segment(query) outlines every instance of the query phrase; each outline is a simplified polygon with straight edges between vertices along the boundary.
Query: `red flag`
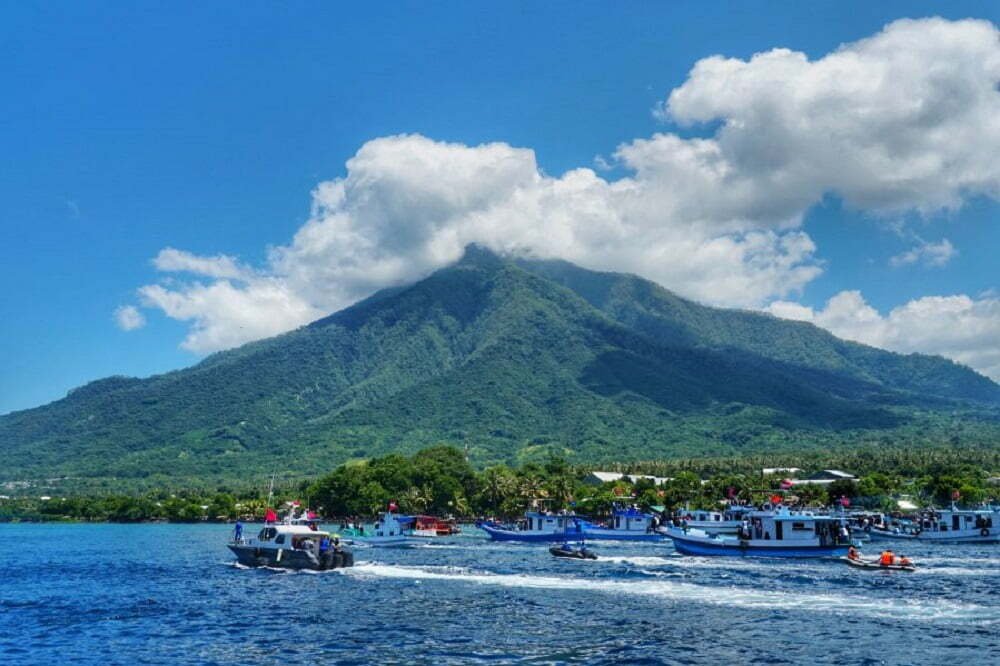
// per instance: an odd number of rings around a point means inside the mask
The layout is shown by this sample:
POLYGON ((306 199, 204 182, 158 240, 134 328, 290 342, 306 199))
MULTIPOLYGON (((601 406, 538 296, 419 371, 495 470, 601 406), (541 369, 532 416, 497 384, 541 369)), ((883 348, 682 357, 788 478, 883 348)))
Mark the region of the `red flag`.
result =
POLYGON ((395 502, 390 502, 388 505, 388 511, 391 512, 395 511, 399 508, 395 502))
POLYGON ((961 495, 958 489, 952 491, 952 500, 955 501, 959 500, 961 496, 961 495))
POLYGON ((269 508, 266 511, 264 516, 265 522, 277 522, 277 514, 273 509, 269 508))
POLYGON ((307 510, 307 518, 310 520, 316 519, 317 515, 314 511, 309 510, 308 512, 307 510))
POLYGON ((787 490, 793 487, 794 483, 789 479, 784 479, 780 484, 780 488, 784 490, 787 490))
POLYGON ((776 505, 781 503, 783 498, 779 495, 772 495, 770 499, 772 504, 776 505))
POLYGON ((298 500, 294 500, 291 505, 297 507, 301 505, 301 502, 298 500))
POLYGON ((851 503, 849 498, 847 496, 843 496, 840 498, 840 502, 843 507, 849 507, 851 503))

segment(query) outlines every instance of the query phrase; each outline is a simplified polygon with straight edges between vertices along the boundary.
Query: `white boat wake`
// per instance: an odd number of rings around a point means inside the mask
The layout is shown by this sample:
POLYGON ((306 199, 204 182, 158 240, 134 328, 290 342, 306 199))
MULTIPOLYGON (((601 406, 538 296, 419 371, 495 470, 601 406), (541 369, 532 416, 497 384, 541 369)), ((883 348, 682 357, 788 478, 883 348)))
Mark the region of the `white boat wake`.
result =
POLYGON ((883 619, 889 617, 899 620, 920 621, 961 621, 980 625, 1000 623, 1000 607, 990 607, 946 601, 909 600, 904 598, 876 599, 855 595, 809 594, 748 589, 741 587, 712 587, 664 580, 616 581, 572 577, 538 576, 515 574, 474 573, 458 568, 435 571, 425 567, 362 563, 352 568, 335 570, 345 576, 462 582, 510 588, 587 591, 609 594, 621 594, 659 598, 675 602, 690 602, 752 609, 787 610, 862 615, 883 619))

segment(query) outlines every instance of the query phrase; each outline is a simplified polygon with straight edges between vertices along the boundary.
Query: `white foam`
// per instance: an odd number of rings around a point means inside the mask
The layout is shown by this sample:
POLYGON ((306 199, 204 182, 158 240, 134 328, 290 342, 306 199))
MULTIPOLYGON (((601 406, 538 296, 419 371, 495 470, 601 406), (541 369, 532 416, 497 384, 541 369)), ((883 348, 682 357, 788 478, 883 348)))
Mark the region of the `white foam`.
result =
POLYGON ((748 589, 744 587, 710 587, 666 580, 616 581, 572 577, 538 576, 517 574, 469 573, 462 571, 434 571, 421 567, 369 563, 338 571, 346 575, 369 577, 463 582, 513 588, 571 590, 658 597, 666 600, 773 610, 800 610, 810 612, 848 613, 875 617, 919 621, 958 620, 982 624, 1000 623, 1000 608, 979 606, 954 602, 905 599, 873 599, 856 595, 816 594, 748 589))
POLYGON ((966 576, 993 577, 1000 576, 1000 569, 994 568, 970 567, 971 568, 957 567, 942 567, 924 568, 918 567, 916 572, 927 575, 956 576, 966 576))
POLYGON ((598 561, 602 562, 624 564, 629 564, 637 566, 654 567, 672 565, 681 558, 670 558, 651 556, 599 556, 598 561))

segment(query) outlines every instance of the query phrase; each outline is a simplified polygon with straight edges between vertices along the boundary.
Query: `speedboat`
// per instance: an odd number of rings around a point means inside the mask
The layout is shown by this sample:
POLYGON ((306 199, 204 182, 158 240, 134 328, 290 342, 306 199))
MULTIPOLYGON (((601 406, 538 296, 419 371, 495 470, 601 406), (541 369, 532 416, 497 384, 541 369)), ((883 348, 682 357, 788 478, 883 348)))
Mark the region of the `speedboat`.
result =
POLYGON ((554 556, 560 558, 574 559, 593 560, 597 560, 597 555, 582 545, 577 549, 572 548, 567 542, 559 546, 554 546, 549 548, 549 552, 554 556))
POLYGON ((583 534, 587 539, 600 540, 645 541, 662 541, 667 538, 665 534, 657 532, 657 518, 651 514, 645 513, 633 507, 623 509, 618 509, 614 511, 608 526, 598 525, 580 518, 578 520, 583 529, 583 534))
POLYGON ((880 527, 874 527, 869 531, 872 539, 910 540, 933 543, 958 544, 987 544, 1000 542, 1000 509, 992 508, 969 510, 960 510, 953 506, 949 509, 925 511, 914 520, 880 527))
POLYGON ((266 523, 255 537, 243 537, 239 531, 227 545, 241 565, 252 567, 265 566, 292 569, 326 570, 354 566, 353 552, 341 546, 338 535, 319 529, 315 522, 300 522, 289 519, 282 523, 266 523))
POLYGON ((665 532, 672 540, 675 548, 680 554, 708 556, 743 556, 797 558, 846 556, 851 542, 846 525, 841 517, 802 511, 791 512, 787 507, 780 506, 773 509, 748 512, 746 516, 750 530, 734 536, 712 535, 705 531, 683 527, 670 527, 665 532))
POLYGON ((503 525, 490 521, 482 522, 477 525, 492 539, 499 541, 548 542, 579 539, 583 534, 584 522, 573 513, 567 512, 556 514, 545 512, 526 512, 523 520, 514 525, 503 525))

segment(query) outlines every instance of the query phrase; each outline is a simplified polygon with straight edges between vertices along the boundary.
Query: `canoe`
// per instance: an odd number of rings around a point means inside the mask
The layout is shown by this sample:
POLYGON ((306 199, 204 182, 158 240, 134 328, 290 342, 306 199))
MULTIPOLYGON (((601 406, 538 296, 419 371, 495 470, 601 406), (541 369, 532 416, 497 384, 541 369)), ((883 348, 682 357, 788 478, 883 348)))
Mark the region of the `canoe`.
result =
POLYGON ((873 562, 860 560, 853 560, 848 558, 844 558, 848 565, 857 568, 863 569, 901 571, 914 572, 916 568, 912 565, 882 565, 877 562, 873 562))

